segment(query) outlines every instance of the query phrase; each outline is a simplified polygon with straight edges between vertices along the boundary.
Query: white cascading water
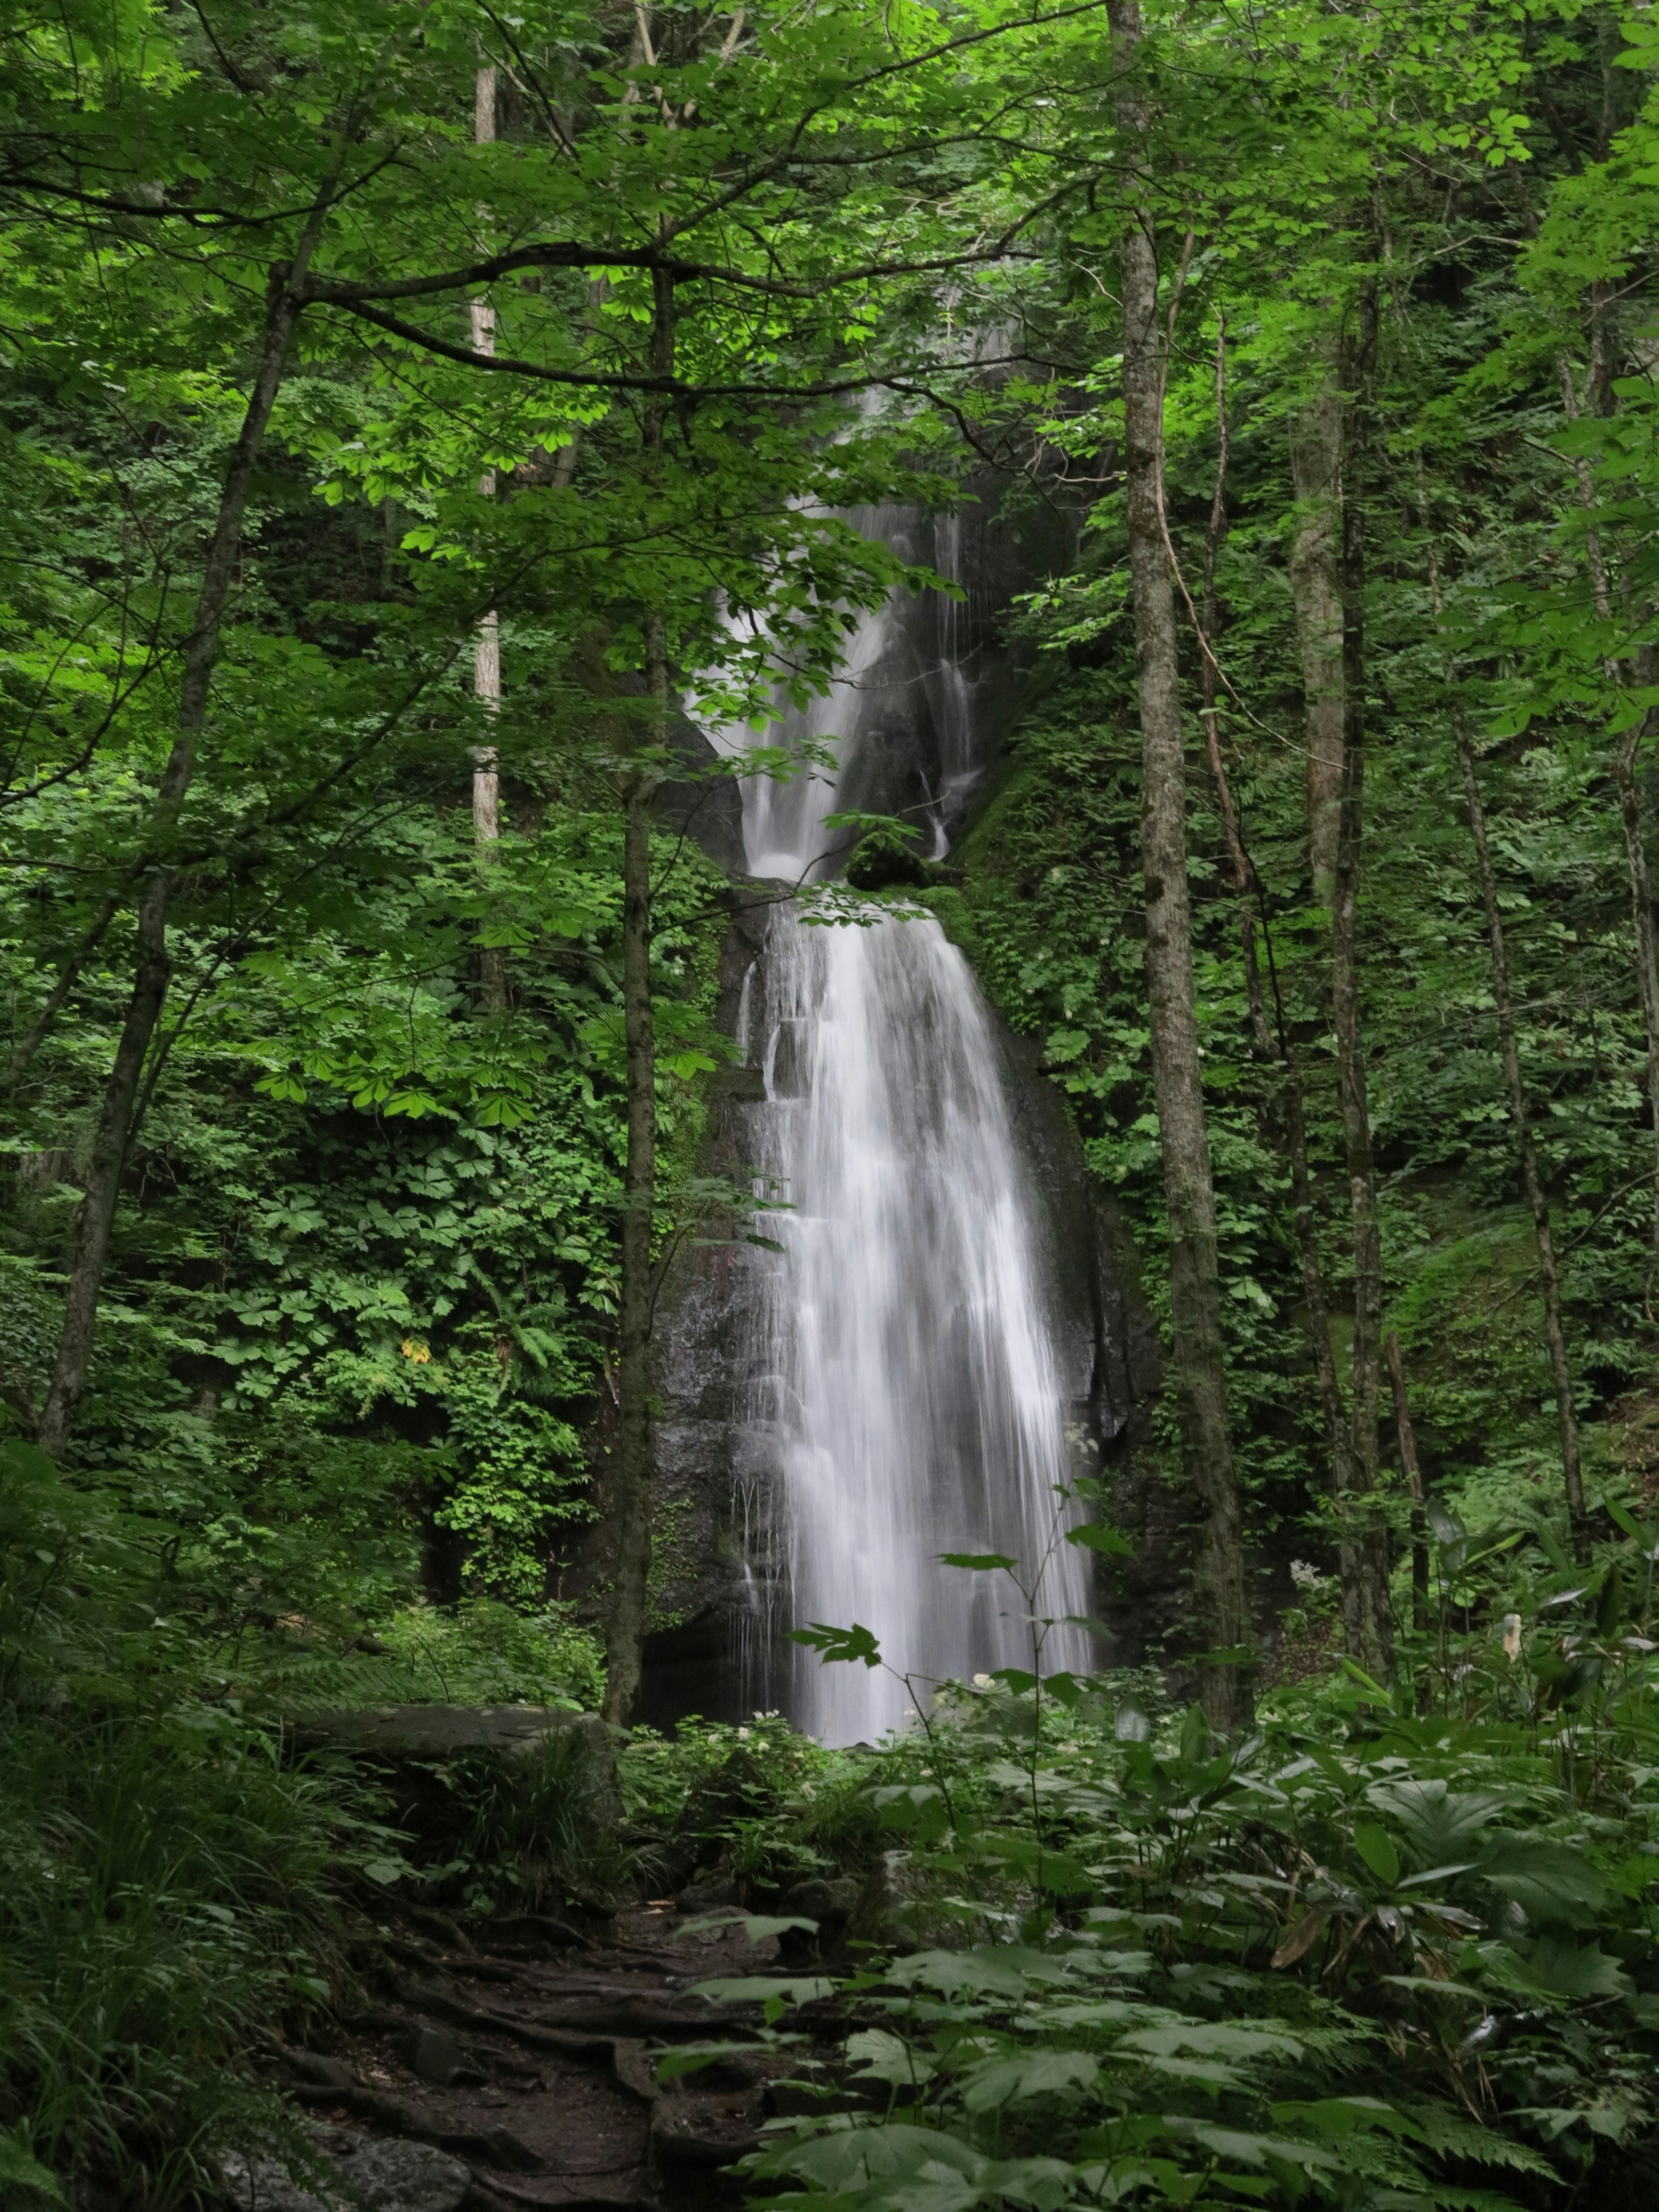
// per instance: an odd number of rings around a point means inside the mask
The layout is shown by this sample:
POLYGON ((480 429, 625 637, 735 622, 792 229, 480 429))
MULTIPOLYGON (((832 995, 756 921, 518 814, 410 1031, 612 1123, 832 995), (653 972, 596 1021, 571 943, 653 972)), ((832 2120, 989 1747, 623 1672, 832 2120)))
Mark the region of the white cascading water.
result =
MULTIPOLYGON (((968 964, 931 917, 904 921, 872 905, 862 924, 816 925, 787 902, 775 911, 743 1012, 746 1057, 764 1070, 766 1103, 749 1109, 753 1164, 791 1209, 768 1217, 781 1252, 751 1255, 748 1462, 769 1467, 783 1491, 793 1621, 869 1627, 890 1666, 915 1678, 912 1691, 886 1673, 799 1653, 789 1704, 795 1723, 831 1743, 876 1739, 937 1681, 1031 1662, 1033 1630, 1019 1592, 1006 1577, 945 1567, 940 1553, 1006 1553, 1042 1577, 1035 1613, 1058 1619, 1042 1649, 1043 1671, 1090 1666, 1088 1632, 1065 1619, 1090 1612, 1087 1555, 1055 1538, 1080 1516, 1056 1494, 1071 1474, 1065 1395, 1039 1209, 1013 1138, 995 1034, 968 964)), ((890 607, 860 624, 834 698, 794 731, 836 739, 838 773, 744 787, 745 848, 754 873, 793 881, 828 873, 826 818, 870 720, 870 687, 892 659, 896 612, 890 607)), ((935 672, 961 717, 941 748, 947 777, 969 777, 967 684, 954 664, 935 672)), ((943 808, 929 805, 935 845, 944 844, 943 808)))

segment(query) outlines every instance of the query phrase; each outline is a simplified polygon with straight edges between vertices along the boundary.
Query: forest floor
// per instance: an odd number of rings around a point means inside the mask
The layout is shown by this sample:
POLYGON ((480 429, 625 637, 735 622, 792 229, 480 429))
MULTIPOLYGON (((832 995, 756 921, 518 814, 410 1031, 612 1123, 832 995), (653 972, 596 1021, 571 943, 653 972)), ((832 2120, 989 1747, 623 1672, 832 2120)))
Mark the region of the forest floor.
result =
MULTIPOLYGON (((383 2191, 350 2186, 371 2142, 425 2145, 447 2155, 386 2168, 383 2202, 425 2212, 505 2212, 505 2207, 605 2208, 605 2212, 684 2212, 736 2200, 720 2170, 758 2144, 763 2118, 788 2101, 771 2086, 799 2060, 775 2048, 736 2049, 700 2070, 659 2087, 657 2066, 666 2051, 718 2037, 741 2045, 761 2022, 759 2003, 715 2003, 695 1990, 702 1982, 780 1972, 775 1937, 747 1942, 741 1925, 708 1929, 664 1901, 624 1911, 590 1930, 543 1914, 493 1921, 394 1910, 360 1941, 360 2002, 310 2048, 276 2053, 290 2094, 312 2110, 321 2160, 337 2160, 347 2194, 374 2201, 383 2191)), ((284 2185, 273 2166, 258 2160, 237 2192, 256 2212, 311 2212, 336 2195, 326 2181, 284 2185)))

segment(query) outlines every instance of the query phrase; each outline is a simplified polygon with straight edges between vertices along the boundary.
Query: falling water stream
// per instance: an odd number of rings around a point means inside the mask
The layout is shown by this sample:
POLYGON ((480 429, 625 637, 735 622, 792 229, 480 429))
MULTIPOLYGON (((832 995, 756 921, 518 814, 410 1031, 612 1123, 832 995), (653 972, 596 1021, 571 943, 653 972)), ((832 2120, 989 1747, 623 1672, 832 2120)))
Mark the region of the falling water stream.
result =
MULTIPOLYGON (((750 1159, 789 1209, 769 1217, 780 1250, 749 1258, 746 1460, 769 1468, 781 1492, 793 1621, 868 1626, 890 1666, 915 1678, 912 1690, 887 1673, 799 1654, 787 1698, 796 1723, 835 1743, 875 1739, 933 1681, 1030 1662, 1032 1625, 1010 1578, 943 1566, 940 1553, 1006 1553, 1029 1575, 1048 1559, 1036 1613, 1061 1618, 1044 1645, 1043 1668, 1087 1666, 1087 1632, 1063 1620, 1090 1611, 1085 1555, 1054 1538, 1070 1520, 1055 1492, 1070 1474, 1066 1394, 1043 1218, 1014 1138, 997 1034, 967 963, 931 917, 905 920, 872 904, 854 923, 815 924, 792 902, 776 909, 744 997, 743 1045, 764 1077, 765 1102, 749 1108, 750 1159)), ((832 700, 783 736, 832 738, 836 771, 744 787, 744 845, 752 872, 793 882, 835 872, 826 817, 849 781, 878 788, 884 688, 894 680, 906 603, 896 600, 860 624, 832 700)), ((975 776, 971 690, 944 624, 945 650, 921 678, 930 694, 939 787, 926 800, 933 846, 943 851, 953 808, 975 776)), ((915 519, 879 517, 889 531, 915 519)))

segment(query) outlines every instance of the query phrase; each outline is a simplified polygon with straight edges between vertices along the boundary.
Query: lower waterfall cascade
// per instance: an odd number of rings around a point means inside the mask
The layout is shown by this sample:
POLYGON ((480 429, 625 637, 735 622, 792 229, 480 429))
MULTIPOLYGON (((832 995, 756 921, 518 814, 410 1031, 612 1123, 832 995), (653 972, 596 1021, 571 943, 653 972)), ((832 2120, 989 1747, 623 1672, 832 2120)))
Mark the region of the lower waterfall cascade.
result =
MULTIPOLYGON (((778 1249, 744 1254, 743 1463, 775 1486, 791 1624, 860 1625, 873 1632, 888 1668, 824 1663, 797 1646, 782 1697, 793 1722, 830 1743, 875 1740, 940 1681, 1032 1662, 1032 1620, 1008 1575, 949 1568, 940 1553, 1004 1554, 1042 1577, 1034 1612, 1052 1620, 1042 1649, 1045 1672, 1091 1663, 1089 1555, 1063 1540, 1078 1509, 1059 1493, 1074 1467, 1045 1220, 1014 1136, 997 1030, 967 961, 933 917, 873 904, 830 923, 793 900, 777 906, 744 994, 740 1042, 765 1091, 744 1114, 757 1193, 782 1201, 762 1220, 778 1249)), ((836 769, 744 783, 744 841, 752 872, 796 884, 824 878, 836 865, 825 822, 848 784, 881 790, 883 723, 901 686, 941 691, 949 717, 941 787, 922 807, 934 850, 946 848, 951 800, 972 788, 972 686, 940 639, 932 665, 911 673, 903 665, 902 601, 860 623, 834 696, 785 736, 831 738, 836 769)))

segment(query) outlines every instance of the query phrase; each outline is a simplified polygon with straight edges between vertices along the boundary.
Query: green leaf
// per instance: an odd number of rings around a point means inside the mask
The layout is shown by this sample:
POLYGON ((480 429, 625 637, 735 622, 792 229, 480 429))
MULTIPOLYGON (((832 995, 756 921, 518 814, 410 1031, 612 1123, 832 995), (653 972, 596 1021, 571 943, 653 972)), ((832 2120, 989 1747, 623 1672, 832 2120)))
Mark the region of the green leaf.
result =
POLYGON ((901 2087, 931 2080, 935 2071, 933 2062, 915 2045, 885 2030, 860 2030, 847 2039, 846 2054, 857 2076, 901 2087))
POLYGON ((1401 1867, 1397 1851, 1388 1832, 1375 1822, 1359 1821, 1355 1824, 1353 1834, 1355 1846, 1366 1864, 1386 1887, 1392 1887, 1399 1880, 1401 1867))
POLYGON ((681 2044, 656 2058, 656 2079, 664 2085, 698 2072, 728 2057, 752 2057, 757 2047, 754 2042, 724 2042, 681 2044))
POLYGON ((1131 1695, 1124 1697, 1120 1702, 1114 1719, 1114 1735, 1120 1742, 1145 1743, 1152 1735, 1152 1723, 1139 1702, 1131 1695))
POLYGON ((1580 1947, 1567 1935, 1546 1932, 1538 1938, 1524 1963, 1524 1977, 1539 1988, 1560 1997, 1581 2000, 1626 1994, 1631 1985, 1616 1960, 1603 1954, 1596 1940, 1580 1947))
POLYGON ((823 1976, 787 1978, 758 1977, 723 1978, 693 1984, 687 1994, 702 1996, 713 2003, 761 2003, 768 2005, 796 2006, 818 2002, 834 1993, 835 1982, 823 1976))
POLYGON ((1107 1523, 1087 1523, 1073 1528, 1066 1534, 1068 1544, 1085 1547, 1106 1555, 1133 1559, 1136 1555, 1133 1543, 1121 1531, 1107 1523))
POLYGON ((1058 2096, 1073 2100, 1091 2087, 1100 2075, 1099 2061, 1087 2052, 1043 2051, 989 2061, 967 2070, 963 2102, 969 2112, 983 2112, 1037 2096, 1058 2096))
POLYGON ((820 1652, 823 1663, 860 1662, 872 1669, 883 1662, 872 1632, 857 1623, 846 1630, 817 1622, 787 1632, 789 1639, 820 1652))
POLYGON ((688 1936, 729 1928, 741 1928, 750 1943, 757 1943, 793 1930, 816 1935, 819 1925, 817 1920, 799 1916, 767 1916, 716 1912, 679 1923, 677 1932, 680 1936, 688 1936))
POLYGON ((1618 1560, 1614 1559, 1607 1570, 1598 1597, 1596 1611, 1597 1632, 1603 1640, 1610 1639, 1615 1633, 1624 1612, 1624 1588, 1622 1572, 1618 1560))
POLYGON ((1467 1540, 1468 1533, 1467 1527, 1459 1515, 1443 1505, 1438 1498, 1431 1494, 1425 1500, 1425 1510, 1430 1529, 1437 1543, 1447 1546, 1467 1540))

